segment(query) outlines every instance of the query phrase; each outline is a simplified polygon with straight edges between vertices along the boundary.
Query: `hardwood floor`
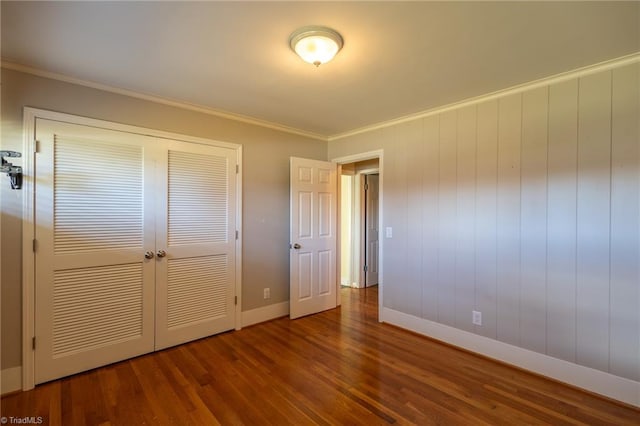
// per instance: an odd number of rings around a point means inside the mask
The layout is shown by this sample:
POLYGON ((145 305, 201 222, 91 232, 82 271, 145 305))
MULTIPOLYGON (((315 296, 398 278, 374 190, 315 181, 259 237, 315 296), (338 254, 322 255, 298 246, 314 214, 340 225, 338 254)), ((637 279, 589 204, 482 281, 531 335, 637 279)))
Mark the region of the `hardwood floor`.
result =
POLYGON ((377 322, 377 291, 376 287, 364 290, 342 289, 343 308, 292 321, 284 318, 212 337, 108 366, 42 385, 31 391, 6 396, 2 400, 2 417, 41 416, 44 425, 161 425, 306 424, 337 425, 411 424, 475 425, 570 424, 605 425, 640 424, 640 410, 636 410, 471 354, 397 328, 377 322))

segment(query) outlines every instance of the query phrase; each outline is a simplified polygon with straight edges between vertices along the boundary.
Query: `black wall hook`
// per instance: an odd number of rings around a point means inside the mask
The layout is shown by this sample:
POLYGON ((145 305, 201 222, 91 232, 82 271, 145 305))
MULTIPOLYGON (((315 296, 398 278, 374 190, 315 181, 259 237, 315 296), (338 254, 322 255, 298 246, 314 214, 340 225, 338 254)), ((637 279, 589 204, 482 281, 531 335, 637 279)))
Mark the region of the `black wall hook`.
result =
POLYGON ((22 184, 22 168, 19 166, 15 166, 11 163, 7 161, 4 157, 10 157, 17 158, 21 157, 21 153, 14 151, 1 150, 0 153, 1 163, 0 168, 0 172, 5 173, 9 176, 12 189, 20 189, 22 184))

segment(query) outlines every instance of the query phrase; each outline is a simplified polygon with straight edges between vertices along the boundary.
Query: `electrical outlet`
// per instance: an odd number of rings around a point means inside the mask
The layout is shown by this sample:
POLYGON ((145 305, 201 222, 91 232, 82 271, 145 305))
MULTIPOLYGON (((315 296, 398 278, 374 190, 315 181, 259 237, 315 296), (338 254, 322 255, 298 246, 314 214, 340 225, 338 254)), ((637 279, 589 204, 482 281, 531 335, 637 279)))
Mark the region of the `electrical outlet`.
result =
POLYGON ((264 299, 270 299, 270 288, 264 288, 263 291, 263 295, 264 299))
POLYGON ((481 326, 482 324, 482 313, 478 311, 472 311, 472 323, 476 325, 481 326))

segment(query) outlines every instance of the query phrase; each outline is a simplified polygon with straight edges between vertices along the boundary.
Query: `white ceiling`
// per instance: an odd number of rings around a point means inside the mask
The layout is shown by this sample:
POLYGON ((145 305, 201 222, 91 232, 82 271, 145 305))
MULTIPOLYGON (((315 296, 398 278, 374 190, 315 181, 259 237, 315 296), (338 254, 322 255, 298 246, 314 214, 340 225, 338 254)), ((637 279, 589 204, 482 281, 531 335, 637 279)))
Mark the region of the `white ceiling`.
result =
POLYGON ((617 57, 640 51, 640 2, 407 2, 42 2, 2 2, 2 60, 92 82, 259 119, 327 137, 415 113, 617 57), (316 68, 300 60, 288 47, 288 36, 299 27, 312 24, 330 26, 341 33, 346 44, 334 61, 316 68))

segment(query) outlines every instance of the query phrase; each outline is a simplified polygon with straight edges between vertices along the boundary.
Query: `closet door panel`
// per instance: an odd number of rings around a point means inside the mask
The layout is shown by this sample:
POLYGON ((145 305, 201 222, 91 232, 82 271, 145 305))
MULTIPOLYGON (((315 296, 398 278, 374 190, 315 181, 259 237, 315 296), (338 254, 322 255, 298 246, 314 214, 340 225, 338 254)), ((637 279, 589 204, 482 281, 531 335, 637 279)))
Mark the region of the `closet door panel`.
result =
POLYGON ((167 141, 165 153, 158 171, 158 179, 165 184, 167 197, 157 205, 157 248, 167 255, 156 258, 157 274, 156 350, 235 328, 235 261, 236 155, 235 150, 177 141, 167 141))
POLYGON ((36 134, 40 149, 36 157, 36 334, 36 384, 148 352, 153 350, 154 332, 153 317, 154 263, 144 257, 145 250, 153 249, 154 240, 152 186, 153 171, 145 147, 148 137, 47 120, 38 120, 36 134))

